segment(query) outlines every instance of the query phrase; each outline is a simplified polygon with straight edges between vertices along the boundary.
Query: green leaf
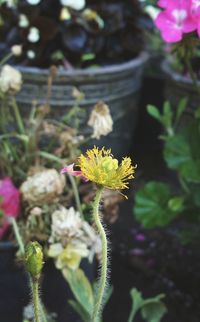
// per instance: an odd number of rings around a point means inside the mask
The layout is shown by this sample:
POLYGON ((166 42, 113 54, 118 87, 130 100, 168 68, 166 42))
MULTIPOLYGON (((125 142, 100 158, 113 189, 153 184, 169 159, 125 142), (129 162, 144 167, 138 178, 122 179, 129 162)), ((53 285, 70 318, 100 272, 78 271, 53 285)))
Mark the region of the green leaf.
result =
POLYGON ((165 144, 164 153, 164 157, 169 168, 179 171, 178 172, 182 178, 188 182, 200 183, 200 151, 199 147, 200 137, 200 131, 198 122, 192 122, 192 124, 186 128, 182 130, 179 134, 168 138, 165 144))
POLYGON ((184 197, 177 196, 172 198, 168 201, 168 205, 169 209, 175 212, 179 211, 177 212, 179 212, 183 211, 184 207, 184 197))
POLYGON ((165 314, 167 311, 167 309, 164 303, 163 303, 159 300, 164 296, 162 295, 158 295, 157 297, 150 299, 145 300, 141 309, 141 313, 143 318, 148 322, 160 322, 162 318, 165 314))
POLYGON ((157 182, 148 182, 142 189, 136 193, 135 197, 135 201, 134 212, 136 219, 142 223, 145 228, 152 228, 158 226, 164 226, 168 224, 177 216, 178 212, 173 211, 168 207, 168 203, 171 198, 171 194, 169 186, 165 184, 157 182))
POLYGON ((69 284, 74 296, 77 301, 86 312, 90 315, 93 309, 94 301, 92 288, 90 283, 88 279, 84 273, 81 269, 73 270, 67 269, 63 269, 62 272, 64 277, 67 281, 69 284))
POLYGON ((135 312, 138 311, 143 304, 143 301, 145 300, 143 300, 141 292, 139 291, 135 288, 134 288, 132 289, 131 289, 130 293, 132 301, 132 302, 134 309, 135 312))
POLYGON ((156 119, 160 121, 161 120, 161 116, 160 112, 158 108, 152 105, 147 105, 147 110, 150 115, 156 119))
POLYGON ((87 311, 77 302, 73 300, 68 300, 68 302, 79 315, 82 319, 85 322, 86 322, 90 321, 90 317, 91 318, 87 311))
POLYGON ((188 102, 188 98, 186 97, 184 98, 182 98, 179 103, 176 111, 176 116, 175 123, 177 124, 180 119, 181 116, 186 108, 188 102))

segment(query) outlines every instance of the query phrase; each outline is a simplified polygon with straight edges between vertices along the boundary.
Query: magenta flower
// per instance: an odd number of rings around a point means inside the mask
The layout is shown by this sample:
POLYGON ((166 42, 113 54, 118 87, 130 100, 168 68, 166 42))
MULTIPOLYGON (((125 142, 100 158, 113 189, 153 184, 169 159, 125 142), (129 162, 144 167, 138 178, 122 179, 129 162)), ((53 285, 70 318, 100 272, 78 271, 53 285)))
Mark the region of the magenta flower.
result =
POLYGON ((0 240, 5 235, 10 225, 9 221, 6 220, 6 217, 12 217, 17 218, 19 214, 20 206, 20 193, 18 189, 13 185, 11 178, 7 177, 6 177, 2 180, 0 180, 0 206, 1 212, 2 210, 5 217, 4 217, 2 225, 0 228, 0 240))
POLYGON ((155 21, 156 26, 160 29, 162 37, 166 42, 173 43, 181 41, 183 37, 184 33, 192 32, 197 29, 197 20, 192 16, 191 11, 191 5, 190 0, 170 0, 166 1, 159 1, 159 4, 163 6, 165 10, 159 13, 155 21))
POLYGON ((73 176, 80 177, 83 181, 87 182, 89 180, 84 176, 83 176, 81 171, 78 171, 74 170, 74 163, 68 166, 66 166, 61 170, 61 174, 62 174, 66 173, 71 175, 73 176))
POLYGON ((191 0, 191 5, 190 3, 191 9, 191 13, 193 16, 197 16, 200 15, 200 0, 191 0))
POLYGON ((158 2, 158 6, 162 8, 166 8, 168 4, 168 0, 159 0, 158 2))

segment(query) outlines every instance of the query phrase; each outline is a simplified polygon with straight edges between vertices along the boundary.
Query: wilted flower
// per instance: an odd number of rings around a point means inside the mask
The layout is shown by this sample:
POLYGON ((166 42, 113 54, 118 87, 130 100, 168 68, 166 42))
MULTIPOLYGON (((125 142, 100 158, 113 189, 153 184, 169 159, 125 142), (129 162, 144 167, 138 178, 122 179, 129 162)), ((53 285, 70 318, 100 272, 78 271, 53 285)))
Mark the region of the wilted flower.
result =
MULTIPOLYGON (((0 209, 6 217, 12 217, 17 218, 19 214, 20 206, 20 193, 18 189, 16 189, 12 182, 11 178, 7 177, 0 181, 0 209)), ((9 223, 4 217, 2 226, 0 228, 0 239, 4 236, 8 229, 10 224, 9 223)))
POLYGON ((74 270, 78 268, 80 264, 81 259, 88 256, 89 252, 86 245, 83 242, 76 240, 72 243, 68 243, 64 248, 61 243, 57 243, 50 245, 50 247, 48 253, 49 257, 51 257, 55 258, 56 262, 56 267, 59 269, 69 268, 74 270))
POLYGON ((113 128, 113 122, 108 105, 107 105, 102 102, 98 102, 94 107, 94 108, 91 113, 88 123, 88 125, 92 127, 93 129, 93 133, 92 137, 98 139, 100 139, 101 136, 105 136, 111 132, 112 132, 113 128))
POLYGON ((14 45, 11 47, 11 51, 14 56, 20 56, 22 53, 22 45, 14 45))
POLYGON ((68 240, 72 238, 73 237, 81 235, 80 230, 82 227, 82 221, 79 212, 76 212, 74 208, 72 206, 68 209, 64 208, 66 207, 61 206, 60 209, 53 212, 52 217, 51 236, 49 241, 52 242, 59 241, 63 239, 61 238, 65 238, 68 240))
POLYGON ((73 164, 63 168, 60 173, 70 173, 71 175, 78 176, 88 181, 88 180, 94 182, 100 186, 116 190, 124 189, 128 188, 128 181, 134 177, 135 167, 131 164, 131 160, 128 156, 124 158, 119 166, 118 160, 114 158, 112 154, 110 149, 106 151, 103 147, 100 151, 97 147, 93 147, 95 148, 86 151, 86 156, 82 154, 78 159, 77 165, 80 169, 80 171, 73 171, 73 164))
POLYGON ((4 65, 0 73, 0 92, 1 90, 4 94, 5 93, 9 92, 13 94, 18 92, 19 91, 20 91, 22 83, 22 76, 20 72, 14 68, 8 65, 4 65))
POLYGON ((77 1, 71 0, 60 0, 60 3, 64 6, 68 6, 76 10, 82 10, 84 8, 85 4, 85 0, 75 0, 77 1))
POLYGON ((52 203, 56 201, 59 195, 63 192, 65 184, 65 180, 63 176, 58 173, 55 169, 47 169, 49 170, 44 170, 35 174, 32 176, 28 177, 26 181, 21 185, 20 189, 24 200, 31 204, 52 203))

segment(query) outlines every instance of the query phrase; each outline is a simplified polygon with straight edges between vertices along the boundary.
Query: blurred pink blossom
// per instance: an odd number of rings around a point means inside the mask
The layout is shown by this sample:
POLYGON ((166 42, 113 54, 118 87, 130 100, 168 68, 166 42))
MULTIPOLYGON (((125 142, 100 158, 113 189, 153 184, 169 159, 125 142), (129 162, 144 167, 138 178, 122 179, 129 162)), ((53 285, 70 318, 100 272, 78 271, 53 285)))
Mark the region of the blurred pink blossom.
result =
POLYGON ((6 233, 10 225, 9 221, 6 220, 6 217, 12 217, 17 218, 19 214, 20 208, 20 193, 18 189, 14 186, 12 181, 10 177, 5 177, 4 179, 0 180, 0 208, 3 212, 5 216, 3 219, 2 227, 1 225, 0 230, 0 239, 2 239, 6 233))
POLYGON ((169 43, 173 43, 181 41, 183 37, 184 33, 188 33, 194 31, 198 29, 198 19, 192 15, 192 3, 194 6, 194 0, 169 0, 167 1, 161 0, 157 3, 166 10, 159 13, 155 21, 157 28, 161 31, 161 35, 164 40, 169 43))

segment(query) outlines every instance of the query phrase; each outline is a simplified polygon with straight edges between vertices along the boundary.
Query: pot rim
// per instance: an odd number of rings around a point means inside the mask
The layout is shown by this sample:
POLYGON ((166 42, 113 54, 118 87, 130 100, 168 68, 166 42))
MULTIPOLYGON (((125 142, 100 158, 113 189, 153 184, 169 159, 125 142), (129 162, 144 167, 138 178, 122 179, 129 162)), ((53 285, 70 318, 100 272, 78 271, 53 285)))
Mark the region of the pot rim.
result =
MULTIPOLYGON (((149 57, 148 53, 143 51, 135 58, 129 61, 122 63, 105 66, 94 68, 81 69, 65 70, 61 68, 58 69, 58 72, 59 76, 77 76, 92 75, 113 74, 117 72, 119 72, 123 70, 130 70, 143 64, 147 61, 149 57)), ((49 75, 49 69, 44 69, 37 67, 30 67, 18 65, 14 65, 20 72, 25 73, 39 74, 47 76, 49 75)))
POLYGON ((12 249, 16 249, 17 247, 12 241, 8 241, 4 240, 6 241, 0 241, 0 251, 8 250, 12 249))
MULTIPOLYGON (((171 67, 170 60, 166 58, 166 60, 165 58, 161 64, 161 67, 164 72, 168 78, 176 82, 183 83, 183 84, 192 85, 192 80, 189 78, 183 75, 182 75, 176 71, 171 67)), ((198 84, 200 85, 200 80, 197 80, 198 84)))

